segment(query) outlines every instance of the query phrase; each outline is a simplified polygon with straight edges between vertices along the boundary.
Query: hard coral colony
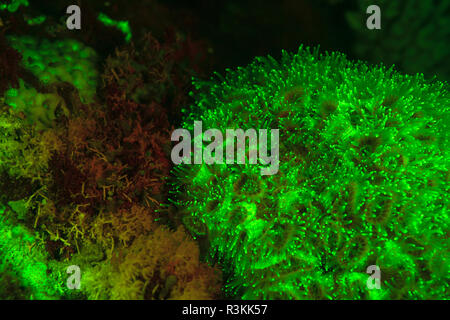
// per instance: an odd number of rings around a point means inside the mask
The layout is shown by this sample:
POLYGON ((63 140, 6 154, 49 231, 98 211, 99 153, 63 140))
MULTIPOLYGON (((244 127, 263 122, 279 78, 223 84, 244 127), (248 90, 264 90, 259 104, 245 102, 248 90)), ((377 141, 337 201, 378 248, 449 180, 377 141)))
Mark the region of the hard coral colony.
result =
POLYGON ((210 260, 218 259, 229 278, 225 288, 229 295, 253 299, 424 299, 448 297, 449 269, 448 164, 449 106, 450 98, 447 84, 427 81, 421 76, 406 76, 384 67, 370 67, 361 62, 351 62, 339 53, 322 54, 301 47, 297 54, 283 53, 280 63, 270 57, 257 59, 247 67, 235 70, 206 82, 197 81, 196 103, 187 116, 185 127, 191 125, 193 119, 202 119, 205 128, 280 128, 280 167, 278 175, 261 176, 257 167, 249 165, 192 165, 175 168, 178 179, 174 184, 173 200, 184 212, 183 221, 193 234, 210 242, 210 260), (376 265, 382 270, 381 290, 367 290, 367 266, 376 265))

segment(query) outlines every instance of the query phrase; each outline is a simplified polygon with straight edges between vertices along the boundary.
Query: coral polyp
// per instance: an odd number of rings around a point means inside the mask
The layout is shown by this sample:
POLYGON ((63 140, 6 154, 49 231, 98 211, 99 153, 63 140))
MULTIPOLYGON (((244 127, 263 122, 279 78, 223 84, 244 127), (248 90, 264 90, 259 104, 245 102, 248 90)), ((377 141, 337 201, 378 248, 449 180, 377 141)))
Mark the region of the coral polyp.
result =
POLYGON ((261 176, 258 166, 246 164, 224 165, 179 165, 175 170, 179 181, 174 183, 176 192, 171 200, 184 209, 183 222, 195 236, 208 237, 210 260, 219 260, 229 280, 225 287, 228 294, 248 299, 286 298, 291 299, 424 299, 448 297, 449 274, 448 157, 450 96, 447 83, 426 80, 420 75, 404 75, 383 66, 369 66, 362 62, 355 62, 336 52, 323 54, 302 47, 294 54, 283 52, 280 62, 271 57, 257 58, 248 66, 226 71, 224 76, 217 75, 209 81, 197 81, 194 96, 197 102, 186 113, 184 128, 190 128, 194 120, 202 120, 204 129, 280 129, 280 168, 278 174, 261 176), (366 271, 371 264, 381 268, 381 290, 369 290, 366 285, 369 275, 366 271))

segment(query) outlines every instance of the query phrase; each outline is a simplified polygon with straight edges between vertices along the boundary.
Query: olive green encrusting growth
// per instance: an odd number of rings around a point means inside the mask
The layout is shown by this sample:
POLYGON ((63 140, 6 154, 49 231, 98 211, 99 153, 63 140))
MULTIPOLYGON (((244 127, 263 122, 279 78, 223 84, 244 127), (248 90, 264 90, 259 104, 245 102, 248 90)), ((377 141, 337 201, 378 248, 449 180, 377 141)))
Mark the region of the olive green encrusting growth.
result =
POLYGON ((209 241, 210 259, 218 259, 229 277, 226 289, 230 295, 236 294, 245 299, 416 299, 449 298, 450 271, 448 198, 449 190, 449 113, 450 97, 447 83, 425 81, 422 75, 403 75, 382 66, 371 67, 361 62, 350 61, 340 53, 319 54, 317 50, 300 48, 296 54, 283 52, 280 62, 270 57, 258 58, 246 67, 231 70, 206 82, 196 81, 196 103, 188 113, 182 128, 192 129, 193 120, 203 120, 203 129, 274 129, 280 129, 280 168, 276 175, 261 176, 259 165, 181 165, 176 168, 177 179, 172 199, 184 212, 182 219, 191 233, 209 241), (377 265, 381 270, 381 289, 369 290, 367 267, 377 265))
POLYGON ((69 39, 53 42, 46 39, 42 40, 27 36, 10 36, 8 39, 12 46, 22 54, 23 67, 28 70, 26 76, 28 83, 22 79, 19 80, 19 89, 12 88, 5 93, 5 103, 17 110, 22 111, 27 115, 29 122, 36 123, 38 128, 51 126, 58 112, 63 112, 67 115, 79 102, 88 103, 93 101, 99 76, 97 69, 97 53, 92 49, 75 40, 69 39), (71 101, 71 105, 67 105, 67 101, 71 101), (74 94, 78 89, 78 95, 74 94), (39 87, 36 89, 32 84, 39 87))

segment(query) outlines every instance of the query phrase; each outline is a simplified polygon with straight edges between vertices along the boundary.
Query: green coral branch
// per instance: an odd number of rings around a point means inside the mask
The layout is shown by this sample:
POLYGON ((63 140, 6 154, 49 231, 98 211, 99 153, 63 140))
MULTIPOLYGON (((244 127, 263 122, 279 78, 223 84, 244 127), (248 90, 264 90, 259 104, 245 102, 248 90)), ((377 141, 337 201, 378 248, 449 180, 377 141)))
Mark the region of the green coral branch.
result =
POLYGON ((7 10, 12 13, 16 12, 19 8, 22 5, 26 7, 30 4, 29 3, 28 0, 12 0, 11 3, 7 4, 7 3, 0 4, 0 10, 7 10))
POLYGON ((116 28, 120 30, 125 36, 126 43, 127 42, 128 42, 132 39, 132 34, 130 26, 128 21, 119 21, 111 19, 110 17, 103 13, 99 13, 98 20, 104 24, 106 26, 111 26, 116 28))

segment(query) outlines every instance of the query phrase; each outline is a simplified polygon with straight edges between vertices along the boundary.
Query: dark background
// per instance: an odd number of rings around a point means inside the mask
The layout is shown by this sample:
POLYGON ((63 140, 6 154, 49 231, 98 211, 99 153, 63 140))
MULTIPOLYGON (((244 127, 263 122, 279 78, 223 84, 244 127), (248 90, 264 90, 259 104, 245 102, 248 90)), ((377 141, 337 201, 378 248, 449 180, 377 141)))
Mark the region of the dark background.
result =
POLYGON ((125 44, 123 34, 115 28, 102 25, 97 18, 100 11, 115 20, 128 21, 133 33, 133 41, 137 41, 144 34, 150 32, 160 40, 170 32, 178 37, 188 38, 201 45, 193 49, 205 56, 198 70, 204 71, 198 76, 205 77, 215 71, 223 73, 225 69, 248 64, 255 56, 270 55, 276 58, 280 56, 282 50, 295 51, 302 44, 306 46, 320 46, 322 51, 341 51, 351 59, 359 59, 374 64, 394 65, 397 70, 409 74, 424 73, 425 77, 450 81, 450 2, 441 0, 251 0, 88 0, 29 0, 29 7, 21 7, 16 13, 0 12, 0 16, 13 15, 7 32, 47 37, 45 25, 60 26, 49 36, 57 38, 74 37, 95 48, 103 59, 113 53, 116 47, 125 44), (79 5, 82 12, 82 30, 69 31, 65 28, 66 8, 73 3, 79 5), (370 4, 377 4, 381 9, 382 30, 367 30, 365 20, 370 16, 365 11, 370 4), (36 17, 43 14, 48 18, 43 26, 30 27, 20 20, 20 16, 36 17))

